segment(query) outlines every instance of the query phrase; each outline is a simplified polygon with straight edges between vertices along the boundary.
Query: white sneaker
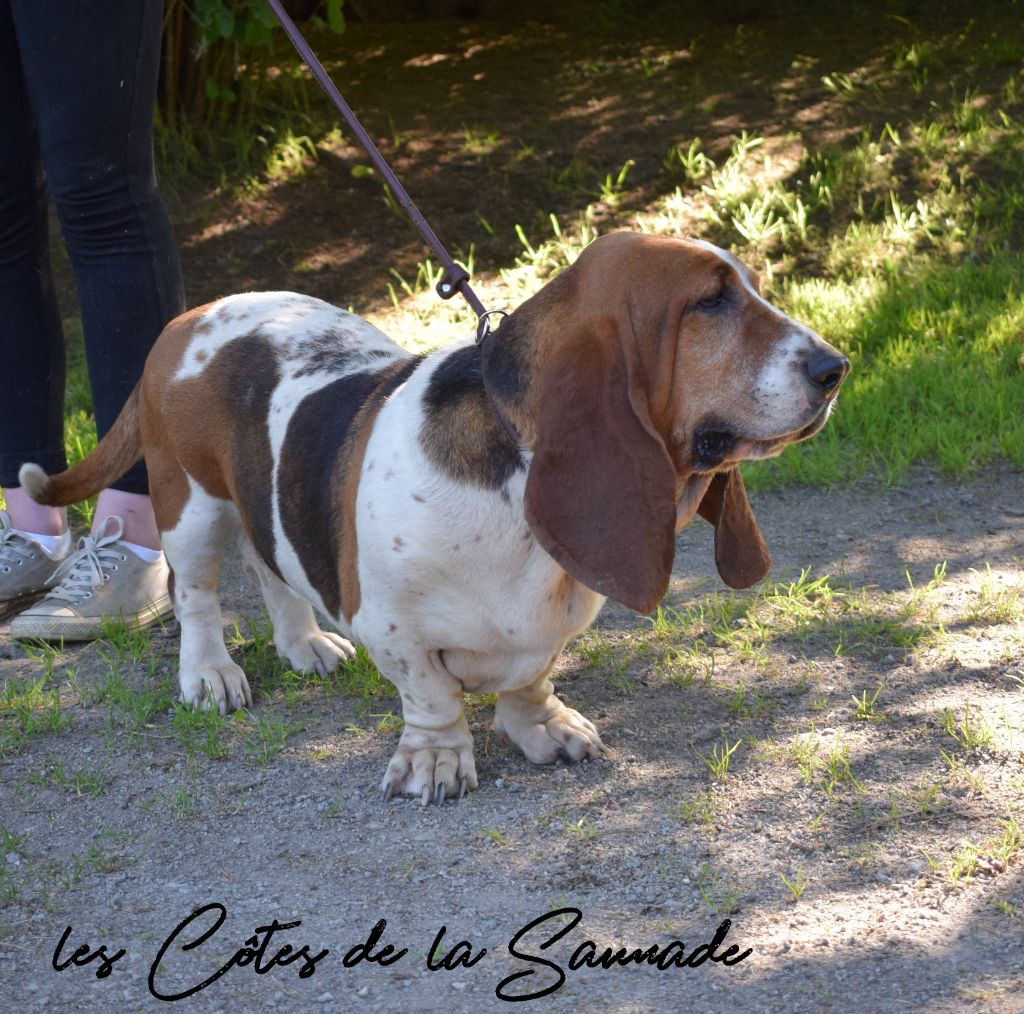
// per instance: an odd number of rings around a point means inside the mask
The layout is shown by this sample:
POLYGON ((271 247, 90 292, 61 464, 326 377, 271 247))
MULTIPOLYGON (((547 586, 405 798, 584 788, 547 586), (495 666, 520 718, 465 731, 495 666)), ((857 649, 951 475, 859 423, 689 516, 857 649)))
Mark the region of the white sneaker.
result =
POLYGON ((150 626, 172 615, 173 610, 168 588, 169 567, 163 554, 154 562, 144 561, 122 541, 123 518, 110 516, 96 537, 89 535, 80 538, 78 548, 59 568, 55 576, 56 584, 44 598, 12 619, 10 631, 12 639, 32 639, 76 641, 100 638, 103 617, 114 619, 136 628, 150 626))
POLYGON ((68 550, 52 555, 28 533, 12 527, 8 513, 0 511, 0 619, 24 608, 43 595, 54 584, 59 567, 68 558, 68 550))

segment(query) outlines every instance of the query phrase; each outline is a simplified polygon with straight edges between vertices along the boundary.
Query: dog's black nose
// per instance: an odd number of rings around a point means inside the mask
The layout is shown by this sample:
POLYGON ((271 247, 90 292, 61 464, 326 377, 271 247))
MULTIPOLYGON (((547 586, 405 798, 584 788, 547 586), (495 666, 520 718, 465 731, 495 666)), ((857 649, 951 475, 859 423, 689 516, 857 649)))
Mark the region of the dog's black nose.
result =
POLYGON ((833 351, 816 351, 808 359, 805 365, 808 376, 813 383, 827 391, 832 391, 840 384, 850 369, 850 361, 845 357, 837 354, 833 351))

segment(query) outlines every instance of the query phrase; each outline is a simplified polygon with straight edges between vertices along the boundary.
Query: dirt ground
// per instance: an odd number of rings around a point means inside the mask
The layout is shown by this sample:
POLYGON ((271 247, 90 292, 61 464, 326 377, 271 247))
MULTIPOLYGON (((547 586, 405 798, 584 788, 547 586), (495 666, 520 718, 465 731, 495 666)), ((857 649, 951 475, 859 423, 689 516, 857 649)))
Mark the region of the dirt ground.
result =
MULTIPOLYGON (((1024 475, 994 468, 956 484, 922 468, 893 488, 868 479, 844 490, 786 489, 752 496, 776 563, 763 591, 733 596, 714 577, 710 527, 697 522, 680 536, 666 631, 612 603, 559 663, 556 685, 562 697, 597 724, 610 752, 603 760, 538 769, 490 733, 490 705, 476 700, 469 711, 481 787, 460 803, 433 807, 380 799, 379 780, 397 740, 398 697, 254 674, 254 716, 191 726, 168 706, 178 636, 173 624, 138 648, 105 642, 46 654, 12 645, 0 625, 0 682, 57 688, 61 706, 48 726, 6 741, 0 762, 0 1006, 13 1011, 149 1010, 226 970, 178 1006, 197 1011, 488 1011, 566 981, 529 1005, 538 1009, 639 1011, 1024 1011, 1024 897, 1020 802, 1024 789, 1024 475), (568 968, 577 948, 667 948, 665 964, 716 937, 720 959, 692 967, 568 968), (386 920, 372 951, 388 965, 349 953, 386 920), (152 975, 165 940, 196 911, 152 975), (124 952, 104 974, 98 948, 124 952), (279 925, 254 967, 253 954, 275 919, 279 925), (713 763, 738 742, 724 772, 713 763)), ((628 200, 603 212, 611 222, 654 194, 666 149, 700 134, 712 149, 738 130, 797 129, 822 141, 846 129, 813 72, 793 68, 794 53, 813 54, 841 72, 874 66, 893 34, 892 22, 861 19, 840 38, 813 22, 746 21, 734 2, 690 34, 685 23, 597 44, 580 23, 430 22, 411 25, 352 25, 333 67, 349 78, 347 91, 444 237, 476 245, 479 264, 509 263, 516 223, 539 227, 556 204, 566 221, 594 199, 595 177, 637 158, 628 200), (579 183, 562 173, 578 155, 579 183)), ((362 158, 342 140, 324 147, 302 177, 236 194, 190 190, 174 200, 191 304, 245 287, 293 288, 372 312, 385 305, 389 266, 408 273, 424 253, 407 225, 380 202, 378 185, 350 171, 362 158)), ((262 615, 257 595, 232 560, 222 581, 229 633, 262 615)), ((232 648, 244 664, 265 666, 250 636, 232 648)))
MULTIPOLYGON (((566 968, 564 986, 534 1004, 546 1009, 808 1011, 1022 1010, 1024 877, 1018 856, 1004 866, 982 858, 972 874, 955 880, 950 863, 965 845, 983 846, 1021 795, 1023 705, 1021 622, 958 629, 951 623, 935 646, 905 653, 862 643, 837 656, 827 639, 780 639, 756 665, 723 651, 711 681, 668 682, 647 662, 633 660, 625 682, 571 650, 561 661, 556 683, 563 696, 598 724, 611 752, 607 760, 536 768, 489 733, 489 707, 472 710, 480 789, 460 803, 424 809, 410 801, 382 803, 377 786, 397 735, 373 717, 399 708, 394 697, 365 701, 311 691, 292 707, 268 702, 268 713, 300 718, 304 727, 267 760, 236 748, 223 760, 185 750, 165 712, 134 733, 111 721, 108 708, 67 702, 74 726, 56 736, 41 736, 3 762, 2 795, 9 885, 0 950, 10 1010, 139 1010, 159 1006, 146 989, 151 965, 168 934, 195 910, 217 902, 227 908, 226 924, 202 948, 167 961, 154 983, 164 995, 183 991, 221 968, 258 926, 302 920, 273 942, 330 950, 306 979, 292 965, 260 974, 237 967, 182 1005, 196 1010, 481 1010, 501 1008, 494 990, 509 976, 532 968, 541 974, 506 985, 506 993, 532 993, 558 981, 541 957, 566 968), (727 942, 752 951, 739 965, 568 971, 569 956, 589 938, 601 948, 707 943, 729 918, 727 942), (840 786, 830 799, 817 777, 807 783, 783 747, 809 737, 831 742, 841 730, 860 789, 840 786), (963 754, 959 776, 941 756, 959 751, 942 726, 943 708, 959 712, 970 703, 999 731, 993 744, 963 754), (55 972, 50 958, 67 925, 74 927, 63 961, 82 943, 128 950, 106 978, 93 977, 99 962, 55 972), (409 949, 394 965, 343 965, 341 958, 386 918, 381 943, 409 949), (488 952, 470 968, 426 970, 426 956, 440 926, 448 927, 440 955, 464 940, 488 952), (724 732, 734 741, 747 736, 724 781, 713 779, 704 761, 724 732), (565 924, 547 920, 508 949, 515 932, 557 909, 579 909, 582 921, 545 951, 541 945, 565 924), (856 722, 851 698, 880 685, 879 720, 856 722), (760 691, 771 706, 742 713, 730 705, 738 686, 760 691), (73 785, 74 772, 96 772, 103 790, 73 785), (710 799, 709 815, 686 815, 684 805, 710 799), (807 884, 798 902, 782 878, 807 884)), ((932 594, 943 616, 960 616, 986 565, 1010 588, 1022 588, 1019 552, 1024 540, 1024 476, 992 473, 955 487, 924 473, 896 491, 865 485, 839 493, 797 490, 758 495, 755 508, 775 554, 775 574, 844 574, 857 587, 905 588, 904 563, 922 584, 938 562, 948 561, 947 578, 932 594)), ((710 527, 684 531, 670 601, 680 607, 713 594, 710 527)), ((597 621, 614 663, 645 620, 610 605, 597 621)), ((254 594, 233 566, 225 577, 226 603, 234 614, 255 614, 254 594)), ((103 670, 95 646, 67 651, 59 662, 88 680, 103 670)), ((8 646, 0 665, 3 678, 26 678, 38 664, 8 646)), ((133 691, 145 687, 147 666, 120 667, 133 691)), ((173 672, 174 630, 155 642, 173 672)), ((211 927, 216 912, 202 916, 182 942, 211 927)))

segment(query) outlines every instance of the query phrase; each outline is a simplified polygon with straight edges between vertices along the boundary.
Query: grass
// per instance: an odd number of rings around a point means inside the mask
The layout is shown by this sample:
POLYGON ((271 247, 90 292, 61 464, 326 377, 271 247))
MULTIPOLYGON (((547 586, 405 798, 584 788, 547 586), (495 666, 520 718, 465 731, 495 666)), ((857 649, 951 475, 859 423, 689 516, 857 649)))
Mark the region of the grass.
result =
MULTIPOLYGON (((648 629, 634 634, 626 647, 634 658, 653 660, 656 670, 672 682, 688 685, 700 674, 708 684, 714 671, 716 648, 731 658, 755 662, 782 645, 826 655, 876 659, 892 654, 908 654, 940 642, 944 631, 932 593, 941 583, 945 572, 941 564, 929 584, 917 589, 910 580, 906 591, 884 593, 874 589, 856 587, 830 575, 815 576, 806 568, 796 579, 764 584, 747 594, 714 591, 680 606, 662 604, 650 619, 648 629)), ((594 668, 616 664, 615 651, 598 632, 591 631, 573 646, 594 668)), ((760 690, 749 694, 744 686, 732 691, 730 710, 743 717, 758 717, 771 711, 775 704, 760 690)), ((862 708, 873 708, 878 696, 864 700, 862 708)))
POLYGON ((259 765, 266 764, 284 749, 289 737, 302 730, 305 726, 304 721, 293 721, 264 717, 258 717, 253 719, 243 727, 246 735, 246 753, 251 761, 259 765))
POLYGON ((485 840, 496 845, 504 845, 508 843, 503 830, 499 827, 495 826, 486 826, 479 829, 480 836, 485 840))
POLYGON ((837 736, 836 741, 823 759, 822 776, 818 786, 829 800, 833 799, 838 788, 848 785, 859 792, 862 788, 861 784, 853 774, 848 751, 837 736))
POLYGON ((148 655, 152 645, 152 628, 134 628, 115 617, 102 617, 100 625, 100 632, 101 641, 115 652, 117 662, 121 664, 139 663, 148 655))
POLYGON ((30 782, 38 785, 60 789, 70 795, 78 797, 84 796, 94 798, 106 793, 112 779, 101 772, 84 769, 69 771, 65 763, 56 763, 47 766, 40 772, 29 777, 30 782))
POLYGON ((598 833, 598 826, 589 818, 585 816, 573 822, 567 823, 565 826, 566 833, 582 841, 591 841, 597 837, 598 833))
POLYGON ((996 821, 997 832, 977 845, 966 844, 956 849, 946 866, 946 873, 953 884, 959 884, 980 876, 992 876, 1006 872, 1009 866, 1024 849, 1024 834, 1015 814, 1011 812, 996 821))
POLYGON ((394 691, 378 673, 363 649, 334 673, 324 677, 297 673, 273 650, 271 625, 265 616, 238 621, 226 639, 232 655, 245 671, 262 708, 223 716, 214 709, 193 708, 176 701, 176 683, 166 668, 160 669, 145 633, 110 627, 97 652, 107 668, 101 679, 90 687, 77 686, 82 703, 106 706, 108 726, 138 734, 156 727, 162 714, 169 718, 166 729, 179 744, 190 764, 201 758, 214 762, 241 755, 252 764, 264 765, 284 749, 290 738, 305 728, 306 720, 299 712, 318 694, 339 694, 355 699, 357 711, 367 712, 382 730, 390 732, 401 727, 401 720, 390 713, 368 713, 374 700, 394 691), (133 662, 146 662, 150 671, 141 689, 128 686, 122 667, 133 662))
POLYGON ((989 565, 984 573, 980 580, 975 598, 960 615, 963 621, 969 624, 986 626, 1013 622, 1024 616, 1024 597, 1019 590, 1010 588, 997 589, 989 565))
POLYGON ((855 696, 851 697, 854 705, 854 717, 860 720, 867 721, 873 721, 882 716, 874 710, 882 689, 880 684, 869 698, 868 690, 863 690, 860 697, 855 696))
POLYGON ((973 751, 991 745, 994 740, 994 732, 984 717, 978 715, 977 708, 972 715, 971 704, 966 703, 962 717, 958 717, 952 709, 944 709, 942 715, 943 729, 965 751, 973 751))
MULTIPOLYGON (((242 757, 256 766, 268 763, 286 747, 289 741, 308 724, 302 712, 322 694, 350 697, 360 723, 368 722, 389 736, 401 731, 402 717, 379 707, 379 699, 394 695, 394 689, 376 670, 364 649, 329 676, 296 674, 273 650, 271 627, 265 616, 238 623, 228 637, 229 648, 243 666, 264 709, 222 717, 216 710, 191 708, 178 702, 174 661, 154 640, 152 630, 132 630, 119 623, 104 623, 102 637, 91 647, 96 662, 85 661, 92 674, 88 679, 79 675, 78 667, 56 668, 66 659, 64 647, 43 642, 22 644, 22 650, 39 668, 42 675, 31 679, 7 679, 0 686, 0 757, 16 754, 34 740, 57 736, 71 729, 78 709, 100 708, 105 718, 108 745, 112 750, 127 739, 137 746, 144 736, 174 739, 192 767, 198 760, 213 761, 242 757)), ((106 791, 110 779, 99 772, 70 770, 63 764, 49 764, 29 781, 80 796, 97 796, 106 791)), ((351 731, 364 734, 363 724, 349 726, 351 731)))
POLYGON ((162 800, 168 811, 177 818, 182 819, 193 816, 196 811, 196 797, 186 786, 180 786, 175 792, 168 794, 163 794, 162 800))
POLYGON ((769 714, 778 706, 777 702, 768 698, 764 691, 759 690, 752 693, 748 693, 746 686, 740 685, 732 694, 729 700, 729 710, 737 717, 743 719, 757 719, 769 714))
POLYGON ((149 659, 148 677, 142 687, 131 687, 125 681, 123 672, 119 665, 109 661, 105 672, 92 687, 79 687, 79 697, 83 704, 97 703, 105 706, 107 710, 106 720, 109 730, 137 735, 152 724, 159 715, 166 714, 171 710, 175 695, 171 675, 159 672, 159 659, 149 659))
POLYGON ((710 863, 705 863, 696 872, 696 885, 699 896, 707 909, 715 914, 726 915, 735 911, 743 895, 743 890, 736 880, 735 873, 730 869, 717 867, 710 863))
POLYGON ((715 742, 707 755, 702 754, 694 748, 694 753, 708 768, 713 778, 720 780, 724 780, 728 777, 730 762, 733 755, 742 743, 742 739, 730 744, 727 735, 721 743, 715 742))
POLYGON ((808 885, 808 881, 803 871, 802 867, 798 867, 792 879, 788 878, 784 874, 780 874, 780 879, 790 893, 794 902, 799 902, 805 892, 808 885))
POLYGON ((180 742, 188 757, 194 757, 197 751, 211 759, 218 760, 226 758, 230 752, 226 741, 228 733, 234 723, 232 719, 220 715, 216 709, 195 709, 186 705, 176 703, 173 708, 170 726, 171 732, 180 742))
POLYGON ((101 875, 117 871, 136 861, 136 857, 127 854, 128 834, 102 829, 84 854, 73 854, 54 859, 43 858, 28 849, 29 836, 12 833, 5 825, 0 824, 0 902, 11 902, 30 898, 33 905, 53 914, 65 908, 62 896, 90 873, 101 875))
POLYGON ((5 681, 0 691, 0 757, 18 752, 33 738, 54 735, 66 732, 74 724, 71 715, 63 709, 59 688, 47 686, 47 680, 45 676, 36 679, 5 681))
POLYGON ((340 665, 333 673, 322 677, 294 672, 285 658, 278 655, 272 643, 273 629, 266 614, 257 618, 246 618, 240 624, 237 620, 227 636, 227 645, 234 660, 245 671, 257 700, 280 702, 294 709, 305 697, 318 692, 357 698, 367 702, 376 697, 392 695, 395 691, 391 684, 382 677, 362 647, 357 647, 356 657, 340 665))
POLYGON ((717 811, 717 804, 712 791, 704 791, 696 795, 693 799, 684 801, 679 806, 676 812, 678 819, 686 824, 702 825, 706 827, 712 827, 717 811))

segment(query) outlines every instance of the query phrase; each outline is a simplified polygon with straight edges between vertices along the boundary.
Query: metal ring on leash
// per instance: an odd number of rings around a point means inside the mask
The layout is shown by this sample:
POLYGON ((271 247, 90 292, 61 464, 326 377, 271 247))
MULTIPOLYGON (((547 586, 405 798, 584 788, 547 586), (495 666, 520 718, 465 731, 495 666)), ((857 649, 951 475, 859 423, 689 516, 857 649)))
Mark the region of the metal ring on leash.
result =
POLYGON ((480 314, 478 322, 475 342, 478 346, 491 333, 492 329, 488 318, 493 315, 498 315, 503 318, 509 316, 506 311, 498 309, 491 309, 480 314))

